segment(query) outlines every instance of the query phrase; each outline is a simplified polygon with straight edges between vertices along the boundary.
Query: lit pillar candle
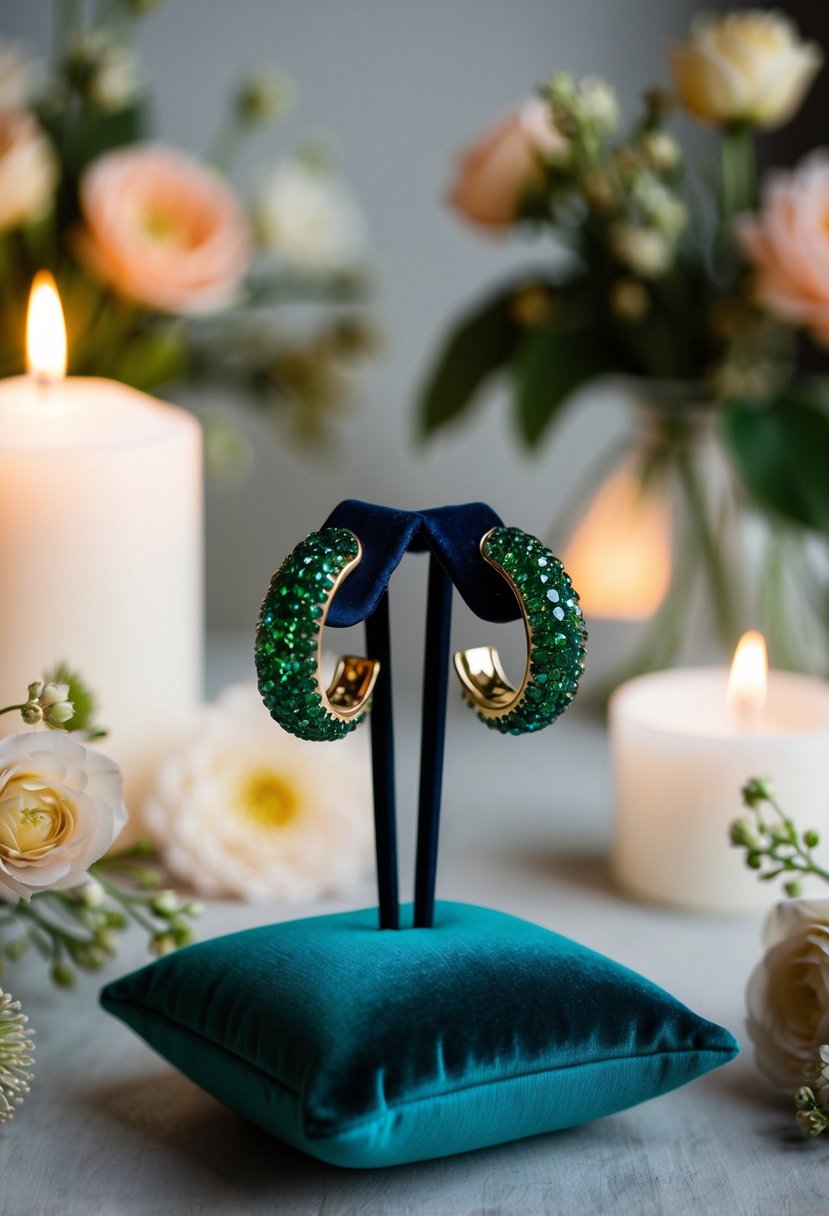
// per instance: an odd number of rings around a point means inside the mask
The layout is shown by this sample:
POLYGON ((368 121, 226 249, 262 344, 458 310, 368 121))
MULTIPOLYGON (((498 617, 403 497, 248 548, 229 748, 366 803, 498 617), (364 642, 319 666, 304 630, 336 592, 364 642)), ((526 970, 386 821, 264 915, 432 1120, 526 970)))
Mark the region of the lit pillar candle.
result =
MULTIPOLYGON (((40 677, 46 667, 64 659, 78 669, 97 694, 100 723, 111 731, 103 746, 123 767, 128 804, 135 820, 159 759, 200 699, 203 640, 201 435, 193 416, 113 381, 65 376, 65 330, 55 287, 39 275, 30 306, 28 345, 29 374, 0 382, 0 705, 20 701, 28 683, 40 677)), ((9 714, 0 719, 0 732, 21 728, 9 714)))
POLYGON ((745 851, 729 845, 729 825, 744 813, 740 789, 753 777, 770 777, 782 805, 802 829, 813 828, 829 836, 829 684, 819 679, 777 670, 765 674, 765 647, 758 635, 748 635, 736 654, 730 681, 727 668, 705 668, 665 671, 631 680, 615 691, 609 705, 617 817, 612 869, 620 886, 632 895, 662 903, 707 911, 737 911, 763 907, 780 897, 780 883, 763 883, 745 865, 745 851))

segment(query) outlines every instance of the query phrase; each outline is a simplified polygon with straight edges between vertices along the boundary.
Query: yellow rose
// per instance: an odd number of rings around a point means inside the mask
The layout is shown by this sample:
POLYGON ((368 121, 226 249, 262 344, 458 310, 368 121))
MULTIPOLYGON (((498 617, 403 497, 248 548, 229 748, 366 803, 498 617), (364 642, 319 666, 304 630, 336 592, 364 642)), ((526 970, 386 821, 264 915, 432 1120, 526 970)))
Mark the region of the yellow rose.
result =
POLYGON ((685 108, 699 119, 718 125, 744 123, 767 129, 781 126, 793 116, 823 61, 823 52, 817 43, 801 41, 797 28, 783 15, 777 12, 753 9, 696 19, 687 41, 669 47, 668 54, 677 92, 685 108))

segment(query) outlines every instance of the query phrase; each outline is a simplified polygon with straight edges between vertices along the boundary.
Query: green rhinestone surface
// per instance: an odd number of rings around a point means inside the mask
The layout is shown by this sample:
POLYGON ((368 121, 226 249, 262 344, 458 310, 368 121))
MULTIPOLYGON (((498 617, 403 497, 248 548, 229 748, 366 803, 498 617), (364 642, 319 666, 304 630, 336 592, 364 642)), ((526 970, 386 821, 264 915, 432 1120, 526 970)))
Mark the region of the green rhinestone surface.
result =
POLYGON ((501 717, 478 716, 491 728, 514 735, 537 731, 552 723, 571 704, 583 671, 587 635, 577 595, 561 563, 541 541, 516 528, 495 528, 487 537, 482 548, 482 553, 504 573, 524 606, 529 622, 531 635, 530 676, 521 701, 501 717))
POLYGON ((329 528, 311 534, 294 549, 273 576, 261 609, 256 633, 255 656, 259 691, 273 719, 287 731, 301 738, 316 741, 333 741, 344 737, 364 719, 365 712, 347 721, 335 716, 323 706, 317 666, 318 637, 326 603, 339 575, 360 553, 358 538, 347 529, 329 528))

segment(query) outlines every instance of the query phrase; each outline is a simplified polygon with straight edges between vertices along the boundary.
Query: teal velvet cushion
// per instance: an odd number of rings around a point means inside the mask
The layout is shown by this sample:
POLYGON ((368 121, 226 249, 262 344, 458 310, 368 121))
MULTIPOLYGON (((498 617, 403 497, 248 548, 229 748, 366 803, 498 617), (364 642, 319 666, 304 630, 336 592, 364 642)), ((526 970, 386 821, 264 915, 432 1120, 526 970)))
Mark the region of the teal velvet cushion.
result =
POLYGON ((701 1018, 645 978, 576 943, 531 923, 492 910, 456 903, 438 903, 434 928, 378 931, 376 909, 282 923, 238 933, 183 949, 105 987, 101 1003, 194 1081, 235 1110, 283 1140, 326 1162, 355 1167, 378 1167, 453 1154, 588 1121, 668 1091, 731 1059, 739 1049, 729 1032, 701 1018))

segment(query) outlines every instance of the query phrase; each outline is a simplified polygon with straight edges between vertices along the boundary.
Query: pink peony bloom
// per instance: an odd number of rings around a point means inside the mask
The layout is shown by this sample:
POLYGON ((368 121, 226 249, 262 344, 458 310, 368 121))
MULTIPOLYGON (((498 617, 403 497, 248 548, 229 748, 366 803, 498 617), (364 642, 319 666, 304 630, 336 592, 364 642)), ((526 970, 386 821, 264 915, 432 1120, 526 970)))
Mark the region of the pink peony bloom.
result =
POLYGON ((540 98, 531 98, 510 113, 485 133, 461 158, 449 192, 449 202, 462 217, 487 229, 496 230, 507 228, 516 219, 523 194, 538 176, 543 160, 561 158, 568 150, 567 140, 553 125, 548 104, 540 98))
POLYGON ((80 196, 86 226, 79 238, 79 253, 95 274, 123 295, 163 312, 190 314, 219 310, 233 300, 250 261, 250 235, 247 217, 233 190, 217 172, 179 151, 159 145, 146 144, 123 148, 103 155, 90 166, 81 181, 80 196))
POLYGON ((735 224, 735 234, 739 246, 754 270, 755 297, 773 314, 792 325, 804 326, 820 343, 829 344, 829 154, 824 150, 810 155, 794 171, 777 171, 770 175, 765 186, 759 213, 739 216, 735 224))

